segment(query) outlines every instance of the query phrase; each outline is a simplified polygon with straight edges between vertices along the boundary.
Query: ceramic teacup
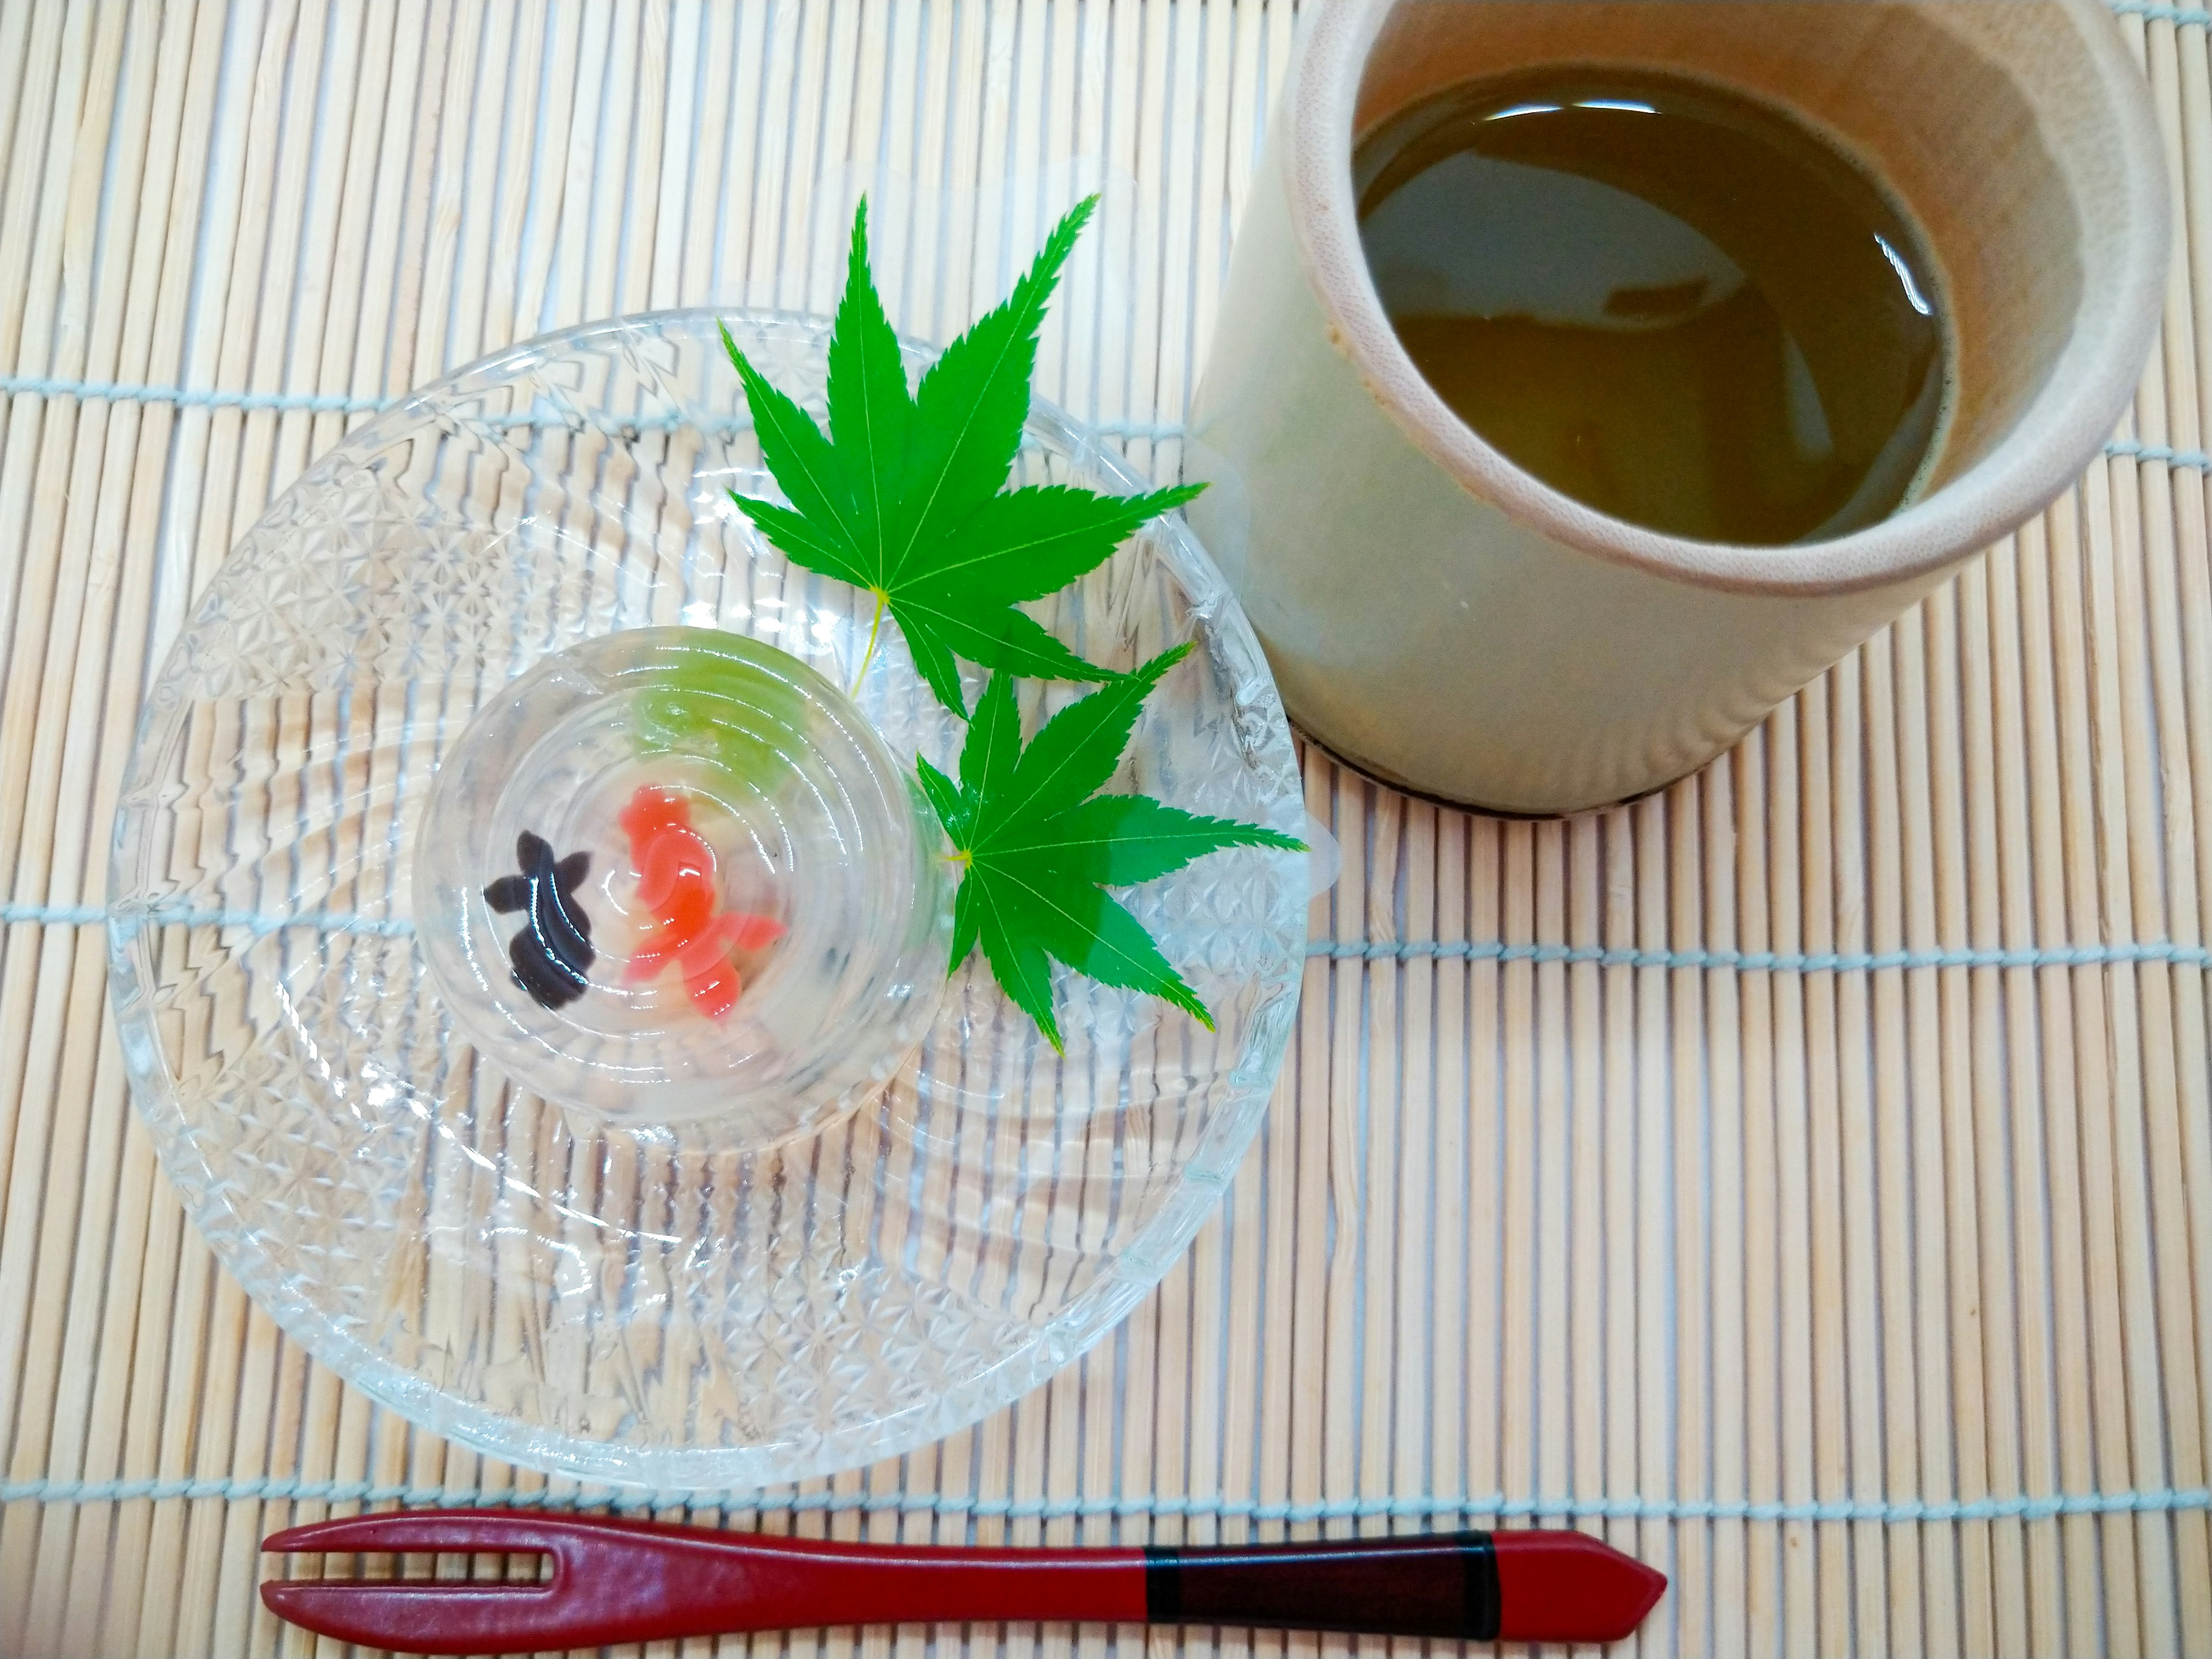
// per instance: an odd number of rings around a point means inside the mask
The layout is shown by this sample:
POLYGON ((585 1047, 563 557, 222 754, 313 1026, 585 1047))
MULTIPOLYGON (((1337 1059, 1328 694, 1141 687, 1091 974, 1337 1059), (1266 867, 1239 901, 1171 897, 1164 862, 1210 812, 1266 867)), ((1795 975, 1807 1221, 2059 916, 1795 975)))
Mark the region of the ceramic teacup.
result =
POLYGON ((1310 30, 1246 210, 1190 430, 1188 466, 1213 486, 1189 514, 1244 601, 1296 723, 1328 749, 1389 782, 1490 810, 1546 815, 1620 802, 1680 778, 1725 750, 1772 708, 2062 491, 2097 453, 2132 392, 2156 324, 2169 252, 2167 185, 2142 86, 2106 9, 2087 0, 1329 0, 1310 30), (1954 337, 1953 407, 1924 487, 1886 520, 1828 541, 1747 547, 1685 539, 1607 518, 1517 468, 1462 422, 1424 380, 1392 330, 1362 254, 1352 167, 1356 142, 1389 116, 1457 82, 1565 63, 1688 75, 1783 107, 1883 180, 1920 226, 1938 265, 1954 337))

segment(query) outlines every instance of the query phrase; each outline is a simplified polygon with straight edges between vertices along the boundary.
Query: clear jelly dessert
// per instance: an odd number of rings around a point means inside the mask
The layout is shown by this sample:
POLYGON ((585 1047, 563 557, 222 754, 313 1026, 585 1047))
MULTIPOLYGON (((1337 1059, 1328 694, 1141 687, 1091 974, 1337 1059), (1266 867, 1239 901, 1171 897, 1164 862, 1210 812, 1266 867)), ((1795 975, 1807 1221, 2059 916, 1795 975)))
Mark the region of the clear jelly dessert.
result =
POLYGON ((865 1098, 904 1062, 928 1026, 942 988, 951 900, 935 835, 926 828, 905 774, 849 699, 811 669, 775 648, 718 629, 672 627, 609 634, 550 657, 486 703, 438 768, 416 858, 415 911, 424 951, 462 1034, 524 1088, 633 1127, 713 1119, 716 1143, 755 1148, 820 1127, 865 1098))

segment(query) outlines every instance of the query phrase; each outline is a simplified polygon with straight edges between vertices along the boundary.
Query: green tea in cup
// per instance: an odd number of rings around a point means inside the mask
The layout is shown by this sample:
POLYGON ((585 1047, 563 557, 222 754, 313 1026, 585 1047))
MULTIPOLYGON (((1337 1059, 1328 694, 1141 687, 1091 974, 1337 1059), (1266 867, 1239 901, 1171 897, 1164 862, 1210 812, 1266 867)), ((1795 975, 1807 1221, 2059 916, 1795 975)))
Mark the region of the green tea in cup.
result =
POLYGON ((1447 404, 1486 441, 1553 487, 1618 519, 1689 538, 1756 545, 1825 539, 1883 520, 1915 495, 1937 450, 1952 376, 1942 281, 1916 228, 1876 181, 1796 118, 1747 96, 1686 76, 1565 65, 1458 84, 1399 112, 1363 141, 1353 161, 1361 240, 1382 304, 1412 361, 1447 404))

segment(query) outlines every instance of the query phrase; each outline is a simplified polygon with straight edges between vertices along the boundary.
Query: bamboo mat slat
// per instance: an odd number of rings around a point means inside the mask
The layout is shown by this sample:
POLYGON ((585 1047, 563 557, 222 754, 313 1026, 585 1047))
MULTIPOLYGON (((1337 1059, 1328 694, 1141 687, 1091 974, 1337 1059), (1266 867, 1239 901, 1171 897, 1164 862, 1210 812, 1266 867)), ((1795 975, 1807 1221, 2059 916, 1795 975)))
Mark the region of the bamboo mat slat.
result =
MULTIPOLYGON (((1377 1531, 1529 1520, 1588 1527, 1667 1569, 1675 1587, 1632 1650, 1663 1654, 2212 1654, 2212 81, 2206 10, 2126 0, 2112 9, 2151 85, 2182 211, 2162 337, 2129 420, 2076 489, 1698 775, 1638 806, 1565 823, 1502 823, 1403 799, 1307 754, 1308 802, 1342 844, 1345 877, 1316 907, 1301 1020, 1273 1113, 1217 1218, 1122 1329, 1029 1399, 945 1443, 794 1492, 655 1503, 651 1513, 842 1537, 1076 1542, 1377 1531)), ((216 1268, 152 1162, 107 1025, 101 916, 108 824, 142 689, 216 563, 275 494, 383 400, 514 339, 617 311, 712 302, 827 310, 854 198, 871 195, 884 292, 902 328, 944 340, 999 295, 1070 200, 1105 191, 1039 357, 1042 387, 1165 480, 1296 20, 1287 0, 182 0, 162 5, 0 0, 0 1655, 307 1654, 255 1599, 264 1532, 371 1503, 603 1501, 412 1431, 310 1363, 216 1268)), ((1174 1650, 1381 1659, 1383 1642, 1055 1626, 792 1636, 681 1650, 919 1659, 933 1642, 1054 1659, 1174 1650)))

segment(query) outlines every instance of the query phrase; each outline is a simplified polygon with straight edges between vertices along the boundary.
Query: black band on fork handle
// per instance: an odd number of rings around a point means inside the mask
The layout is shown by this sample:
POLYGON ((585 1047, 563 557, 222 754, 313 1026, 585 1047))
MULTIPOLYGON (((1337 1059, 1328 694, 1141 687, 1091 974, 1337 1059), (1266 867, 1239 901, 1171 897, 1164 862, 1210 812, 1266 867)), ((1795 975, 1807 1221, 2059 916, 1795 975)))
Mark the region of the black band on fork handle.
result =
POLYGON ((1304 1545, 1199 1547, 1152 1547, 1146 1550, 1147 1613, 1150 1621, 1416 1636, 1484 1641, 1497 1639, 1502 1614, 1499 1577, 1491 1534, 1472 1531, 1419 1537, 1316 1540, 1304 1545))

